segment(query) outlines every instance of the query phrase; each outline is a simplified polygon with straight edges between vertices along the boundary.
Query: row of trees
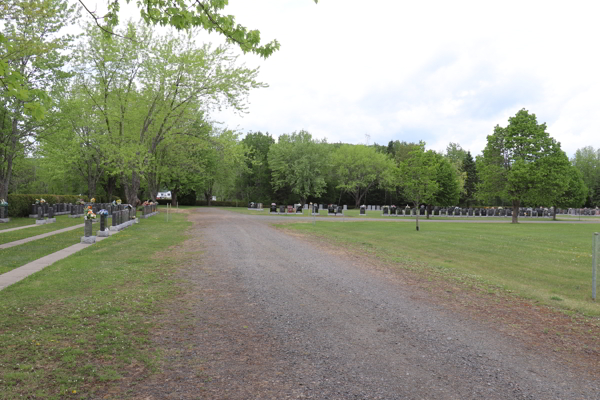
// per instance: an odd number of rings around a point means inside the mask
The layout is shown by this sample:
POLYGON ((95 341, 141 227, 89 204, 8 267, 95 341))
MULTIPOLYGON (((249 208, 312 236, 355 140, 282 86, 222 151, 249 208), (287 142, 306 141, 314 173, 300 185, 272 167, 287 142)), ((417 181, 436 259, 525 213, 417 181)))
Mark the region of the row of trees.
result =
MULTIPOLYGON (((482 155, 475 161, 469 152, 451 142, 443 155, 426 149, 424 143, 392 141, 386 146, 337 144, 316 140, 306 131, 281 135, 277 142, 268 134, 250 133, 241 142, 236 132, 221 128, 210 119, 210 111, 228 106, 243 113, 248 91, 265 86, 256 80, 257 71, 240 65, 227 47, 198 46, 190 32, 159 35, 147 26, 130 24, 107 35, 106 28, 91 24, 79 39, 60 32, 78 16, 76 9, 64 0, 16 0, 0 10, 3 23, 0 71, 2 79, 0 113, 0 199, 12 192, 86 193, 90 197, 122 197, 134 204, 143 196, 154 198, 160 189, 169 189, 176 196, 201 194, 209 202, 214 194, 223 199, 284 203, 316 201, 359 205, 363 203, 450 205, 471 205, 475 202, 487 204, 578 206, 598 202, 600 152, 588 147, 578 151, 572 163, 533 115, 521 109, 504 129, 497 125, 482 155)), ((250 35, 235 34, 236 26, 223 33, 246 51, 271 53, 250 35)), ((223 9, 221 2, 211 3, 214 12, 223 9)), ((198 2, 200 13, 205 2, 198 2)))

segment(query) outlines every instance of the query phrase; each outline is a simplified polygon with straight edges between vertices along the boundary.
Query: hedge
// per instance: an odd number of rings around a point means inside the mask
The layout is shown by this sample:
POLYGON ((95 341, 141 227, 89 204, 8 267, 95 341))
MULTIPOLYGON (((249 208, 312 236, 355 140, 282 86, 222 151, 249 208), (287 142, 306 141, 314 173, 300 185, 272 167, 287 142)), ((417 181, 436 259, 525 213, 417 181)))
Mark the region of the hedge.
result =
POLYGON ((8 209, 8 213, 9 217, 29 217, 31 210, 31 205, 35 204, 35 200, 43 198, 50 204, 61 203, 74 203, 81 198, 75 195, 64 195, 42 194, 9 194, 6 200, 9 204, 8 209))

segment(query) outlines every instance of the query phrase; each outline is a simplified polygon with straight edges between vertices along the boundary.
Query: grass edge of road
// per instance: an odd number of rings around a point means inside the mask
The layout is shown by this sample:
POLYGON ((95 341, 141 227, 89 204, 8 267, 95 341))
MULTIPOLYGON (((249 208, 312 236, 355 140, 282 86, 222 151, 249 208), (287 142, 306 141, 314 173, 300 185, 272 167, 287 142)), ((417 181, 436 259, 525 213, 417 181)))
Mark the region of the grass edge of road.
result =
MULTIPOLYGON (((173 276, 177 264, 176 249, 187 237, 187 229, 191 225, 184 214, 172 216, 167 224, 165 218, 156 216, 148 219, 56 263, 0 292, 0 384, 5 399, 30 398, 58 399, 63 398, 93 398, 101 391, 110 391, 123 376, 136 375, 140 379, 157 369, 161 352, 150 341, 152 329, 156 329, 157 315, 163 312, 162 300, 176 296, 177 290, 173 276)), ((113 398, 126 398, 128 393, 112 393, 113 398)))

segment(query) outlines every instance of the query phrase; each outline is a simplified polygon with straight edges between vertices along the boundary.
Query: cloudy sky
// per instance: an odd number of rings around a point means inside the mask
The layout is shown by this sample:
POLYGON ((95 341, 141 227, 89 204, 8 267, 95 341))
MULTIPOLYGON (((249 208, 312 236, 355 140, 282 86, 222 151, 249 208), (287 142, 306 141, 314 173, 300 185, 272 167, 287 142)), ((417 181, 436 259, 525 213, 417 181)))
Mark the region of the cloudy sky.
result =
MULTIPOLYGON (((599 146, 600 108, 600 57, 598 50, 600 2, 594 1, 505 1, 501 2, 449 1, 410 2, 397 0, 320 0, 318 6, 311 0, 230 0, 225 13, 235 15, 238 22, 252 29, 259 29, 264 43, 277 38, 282 48, 266 60, 249 54, 239 57, 247 66, 260 67, 259 79, 270 86, 251 93, 248 114, 241 116, 228 112, 216 114, 215 118, 243 132, 256 131, 268 132, 274 136, 305 129, 315 137, 333 142, 386 144, 391 140, 414 142, 424 140, 429 148, 441 151, 452 141, 475 154, 480 153, 495 125, 506 126, 508 118, 523 107, 536 114, 539 122, 547 122, 549 134, 558 140, 569 156, 585 145, 599 146)), ((220 41, 216 36, 203 35, 199 40, 220 41)))

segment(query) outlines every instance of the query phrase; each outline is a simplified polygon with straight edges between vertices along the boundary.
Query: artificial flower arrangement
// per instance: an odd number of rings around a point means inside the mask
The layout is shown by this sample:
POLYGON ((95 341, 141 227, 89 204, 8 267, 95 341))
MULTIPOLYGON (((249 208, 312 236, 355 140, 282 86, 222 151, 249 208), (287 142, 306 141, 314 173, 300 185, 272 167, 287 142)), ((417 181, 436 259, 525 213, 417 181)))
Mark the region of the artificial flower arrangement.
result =
POLYGON ((85 203, 84 200, 80 198, 76 203, 82 205, 86 204, 85 203))
POLYGON ((104 209, 102 209, 98 211, 97 215, 108 215, 108 211, 104 209))
POLYGON ((94 198, 93 197, 90 201, 90 203, 95 203, 96 199, 94 198))
POLYGON ((96 215, 93 211, 91 206, 89 206, 87 210, 87 212, 84 217, 85 220, 94 220, 96 219, 96 215))
POLYGON ((46 200, 42 198, 40 199, 36 199, 35 203, 36 205, 38 204, 42 204, 46 203, 46 200))
POLYGON ((0 199, 0 206, 8 206, 8 204, 4 199, 0 199))
POLYGON ((121 199, 117 199, 116 202, 117 205, 120 205, 122 203, 121 199))

